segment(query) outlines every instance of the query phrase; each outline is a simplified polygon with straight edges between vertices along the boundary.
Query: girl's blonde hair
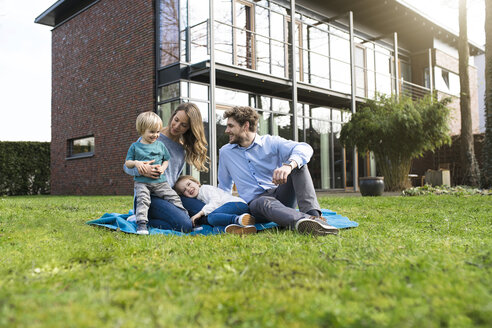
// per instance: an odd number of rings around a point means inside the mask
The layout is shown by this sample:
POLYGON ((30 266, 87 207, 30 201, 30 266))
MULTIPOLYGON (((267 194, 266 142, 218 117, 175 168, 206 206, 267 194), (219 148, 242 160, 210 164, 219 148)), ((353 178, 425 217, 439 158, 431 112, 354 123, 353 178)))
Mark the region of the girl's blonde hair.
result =
POLYGON ((196 183, 200 186, 201 186, 200 182, 197 179, 190 175, 181 175, 177 180, 174 188, 179 195, 182 195, 182 192, 178 192, 180 191, 176 190, 176 187, 180 181, 182 181, 188 179, 196 183))
POLYGON ((144 112, 138 115, 136 121, 136 128, 137 132, 141 135, 143 135, 147 129, 161 130, 162 126, 162 120, 156 113, 149 111, 148 112, 144 112))
POLYGON ((207 148, 208 144, 205 136, 201 113, 196 104, 190 102, 186 103, 183 103, 178 106, 173 113, 169 121, 169 126, 177 112, 184 111, 189 118, 189 129, 181 136, 181 140, 186 153, 185 160, 188 164, 195 166, 199 171, 208 172, 208 168, 206 166, 209 162, 209 158, 207 155, 207 148))

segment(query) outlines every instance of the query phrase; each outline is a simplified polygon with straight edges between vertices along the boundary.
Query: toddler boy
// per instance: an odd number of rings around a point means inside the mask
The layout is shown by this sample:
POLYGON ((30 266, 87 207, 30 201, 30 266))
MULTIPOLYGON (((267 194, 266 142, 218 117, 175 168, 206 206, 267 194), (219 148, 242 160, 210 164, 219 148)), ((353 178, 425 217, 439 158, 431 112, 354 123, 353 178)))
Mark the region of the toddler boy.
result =
POLYGON ((158 179, 149 178, 144 176, 135 176, 134 180, 135 192, 135 196, 137 200, 136 208, 137 234, 149 234, 147 226, 148 220, 148 211, 151 199, 150 193, 168 201, 181 209, 185 210, 179 196, 170 186, 167 181, 166 177, 163 173, 167 167, 170 156, 169 152, 163 143, 156 140, 159 136, 162 125, 162 119, 156 114, 150 111, 139 114, 136 121, 136 128, 141 138, 131 145, 128 151, 126 158, 125 165, 129 168, 137 167, 138 170, 146 162, 154 160, 153 165, 159 165, 158 170, 161 174, 158 179))

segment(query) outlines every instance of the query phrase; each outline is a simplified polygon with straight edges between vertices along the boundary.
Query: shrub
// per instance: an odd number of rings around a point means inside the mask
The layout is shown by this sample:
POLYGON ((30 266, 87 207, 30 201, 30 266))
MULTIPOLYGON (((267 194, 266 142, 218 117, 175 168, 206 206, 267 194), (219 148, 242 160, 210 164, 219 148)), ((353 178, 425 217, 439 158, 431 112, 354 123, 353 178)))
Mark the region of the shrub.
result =
POLYGON ((452 195, 459 196, 482 195, 492 195, 492 190, 484 189, 479 189, 466 186, 457 186, 453 187, 445 186, 436 186, 426 185, 421 187, 414 187, 403 191, 401 196, 417 196, 433 194, 434 195, 452 195))
POLYGON ((422 155, 426 151, 431 150, 451 142, 448 125, 449 109, 445 106, 450 102, 449 98, 438 101, 428 96, 422 99, 415 101, 408 97, 397 98, 393 97, 380 96, 375 100, 370 100, 360 106, 349 122, 342 127, 341 134, 341 142, 347 147, 352 148, 356 146, 361 154, 371 151, 374 153, 379 170, 385 178, 385 189, 392 191, 405 189, 408 185, 408 175, 410 171, 412 159, 422 155))
POLYGON ((19 195, 48 194, 50 190, 50 142, 0 142, 0 195, 19 195))

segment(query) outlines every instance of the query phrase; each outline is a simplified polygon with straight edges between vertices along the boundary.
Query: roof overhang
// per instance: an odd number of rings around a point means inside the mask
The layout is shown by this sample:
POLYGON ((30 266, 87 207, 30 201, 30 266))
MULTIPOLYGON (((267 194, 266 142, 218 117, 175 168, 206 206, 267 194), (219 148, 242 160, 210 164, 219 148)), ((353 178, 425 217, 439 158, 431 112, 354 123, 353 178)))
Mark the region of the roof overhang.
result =
POLYGON ((72 16, 91 5, 100 0, 58 0, 51 6, 36 18, 34 22, 40 24, 46 25, 54 27, 67 19, 72 16))
MULTIPOLYGON (((370 28, 380 34, 374 36, 387 36, 396 32, 399 39, 407 45, 410 51, 421 51, 423 44, 431 44, 434 37, 441 40, 457 49, 459 36, 456 32, 437 23, 420 11, 403 0, 330 0, 328 9, 338 15, 342 15, 350 11, 354 12, 354 22, 356 26, 360 24, 370 28)), ((35 23, 43 24, 54 27, 99 0, 59 0, 35 19, 35 23)), ((308 9, 317 8, 323 9, 325 5, 320 5, 318 0, 299 0, 297 4, 308 9)), ((474 56, 485 53, 485 48, 469 40, 470 50, 470 55, 474 56)), ((286 2, 285 0, 279 2, 286 2)))
MULTIPOLYGON (((336 20, 344 25, 348 25, 348 20, 343 17, 348 17, 348 12, 352 10, 356 30, 361 31, 365 31, 369 28, 373 37, 388 40, 391 44, 392 36, 396 31, 398 37, 398 41, 412 52, 418 52, 430 47, 433 43, 433 39, 438 39, 457 49, 459 37, 458 33, 447 27, 441 25, 415 7, 408 4, 411 1, 397 0, 330 0, 329 5, 321 4, 316 0, 297 0, 297 5, 309 10, 316 7, 315 12, 322 15, 333 15, 330 17, 342 17, 336 20)), ((470 55, 474 56, 485 53, 484 46, 479 45, 469 39, 470 55)))

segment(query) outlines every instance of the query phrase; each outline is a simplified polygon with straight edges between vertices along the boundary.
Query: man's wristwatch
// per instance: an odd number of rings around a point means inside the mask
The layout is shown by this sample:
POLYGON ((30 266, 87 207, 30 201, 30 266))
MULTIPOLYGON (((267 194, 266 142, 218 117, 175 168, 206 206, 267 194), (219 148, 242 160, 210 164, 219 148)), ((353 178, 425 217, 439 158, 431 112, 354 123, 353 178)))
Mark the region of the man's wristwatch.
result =
POLYGON ((283 165, 290 166, 292 171, 293 170, 294 170, 297 166, 295 162, 291 160, 291 161, 283 163, 281 164, 283 165))

